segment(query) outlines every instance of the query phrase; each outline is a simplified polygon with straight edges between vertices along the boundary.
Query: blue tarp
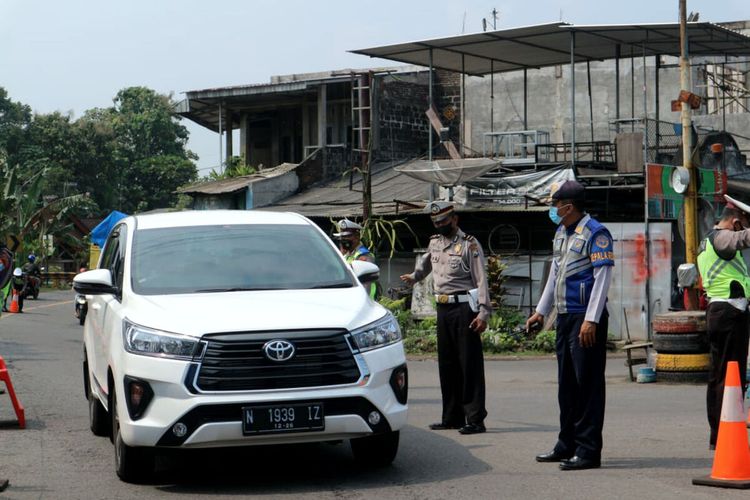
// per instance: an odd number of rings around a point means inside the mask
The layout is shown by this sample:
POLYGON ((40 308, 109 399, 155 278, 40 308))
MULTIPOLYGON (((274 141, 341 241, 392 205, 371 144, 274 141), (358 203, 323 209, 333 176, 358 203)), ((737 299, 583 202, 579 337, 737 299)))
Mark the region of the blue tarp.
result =
POLYGON ((90 236, 92 242, 101 248, 103 247, 110 232, 115 225, 119 221, 127 215, 118 211, 113 211, 100 223, 91 231, 90 236))

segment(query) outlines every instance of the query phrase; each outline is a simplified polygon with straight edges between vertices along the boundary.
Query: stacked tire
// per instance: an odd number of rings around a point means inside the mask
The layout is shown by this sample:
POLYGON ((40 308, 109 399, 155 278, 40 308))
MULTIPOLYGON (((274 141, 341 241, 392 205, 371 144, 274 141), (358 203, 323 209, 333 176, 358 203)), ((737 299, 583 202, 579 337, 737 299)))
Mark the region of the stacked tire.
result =
POLYGON ((708 337, 707 336, 705 311, 676 311, 655 315, 652 321, 653 339, 653 347, 657 353, 655 370, 657 381, 664 382, 687 383, 706 383, 708 379, 708 371, 710 362, 708 337))

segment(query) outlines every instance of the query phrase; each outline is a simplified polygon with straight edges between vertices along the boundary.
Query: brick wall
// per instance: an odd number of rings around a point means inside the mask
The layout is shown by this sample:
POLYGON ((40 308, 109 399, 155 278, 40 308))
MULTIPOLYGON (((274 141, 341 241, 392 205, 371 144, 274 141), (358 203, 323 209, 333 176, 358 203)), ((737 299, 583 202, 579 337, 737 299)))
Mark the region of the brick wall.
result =
POLYGON ((376 99, 378 135, 377 148, 375 152, 375 159, 384 161, 414 158, 426 154, 428 146, 428 122, 424 113, 428 105, 428 89, 426 78, 422 79, 398 76, 387 76, 377 79, 377 95, 376 99))
MULTIPOLYGON (((375 159, 382 161, 408 159, 427 155, 430 125, 425 114, 429 101, 428 72, 423 72, 418 74, 385 76, 377 79, 376 91, 377 125, 375 159)), ((460 138, 461 98, 461 80, 459 74, 446 71, 436 71, 434 79, 434 102, 443 125, 450 128, 450 137, 458 147, 460 138)), ((438 147, 435 151, 436 156, 446 156, 445 150, 438 147)), ((433 138, 436 145, 438 140, 437 133, 433 138)))
POLYGON ((460 140, 461 106, 461 74, 443 70, 435 70, 435 104, 438 109, 438 113, 443 126, 450 128, 450 137, 458 148, 460 140))

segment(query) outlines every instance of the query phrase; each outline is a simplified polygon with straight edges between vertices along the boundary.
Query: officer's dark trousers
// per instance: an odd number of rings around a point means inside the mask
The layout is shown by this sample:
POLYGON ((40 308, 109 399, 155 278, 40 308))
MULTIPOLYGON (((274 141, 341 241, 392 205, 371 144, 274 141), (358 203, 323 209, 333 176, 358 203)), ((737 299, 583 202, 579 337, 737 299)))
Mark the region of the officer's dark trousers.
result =
POLYGON ((482 347, 480 335, 469 328, 470 323, 476 316, 467 303, 437 304, 437 331, 439 374, 443 405, 442 422, 455 425, 462 425, 467 421, 471 423, 482 423, 487 414, 485 406, 485 384, 482 347))
POLYGON ((606 344, 608 324, 608 315, 605 309, 596 328, 596 342, 594 346, 585 348, 580 345, 579 337, 580 329, 585 317, 585 313, 575 314, 559 314, 557 321, 556 347, 558 364, 558 398, 560 410, 560 434, 554 450, 563 455, 576 455, 582 458, 600 460, 602 445, 602 435, 605 407, 605 384, 606 344))
POLYGON ((710 357, 709 378, 707 390, 707 415, 710 427, 710 444, 715 445, 717 439, 727 365, 729 361, 737 361, 739 365, 740 377, 744 394, 747 387, 746 378, 746 369, 748 353, 748 312, 739 310, 727 302, 714 302, 709 304, 707 312, 707 327, 710 349, 710 357))

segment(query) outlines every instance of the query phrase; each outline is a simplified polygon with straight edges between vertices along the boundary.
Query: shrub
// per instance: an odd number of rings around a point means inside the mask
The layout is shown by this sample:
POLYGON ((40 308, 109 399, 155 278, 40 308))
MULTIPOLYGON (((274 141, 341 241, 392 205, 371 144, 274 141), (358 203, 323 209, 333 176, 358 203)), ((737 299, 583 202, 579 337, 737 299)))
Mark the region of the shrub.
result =
POLYGON ((496 353, 516 351, 523 346, 523 336, 511 331, 505 332, 501 332, 489 329, 482 333, 482 343, 484 351, 488 353, 496 353))
POLYGON ((414 354, 431 354, 437 352, 437 335, 435 331, 428 331, 416 329, 411 329, 406 332, 404 336, 404 347, 407 353, 414 354))
POLYGON ((538 333, 530 345, 533 349, 545 352, 555 352, 556 336, 556 332, 553 330, 549 330, 545 331, 542 331, 538 333))

